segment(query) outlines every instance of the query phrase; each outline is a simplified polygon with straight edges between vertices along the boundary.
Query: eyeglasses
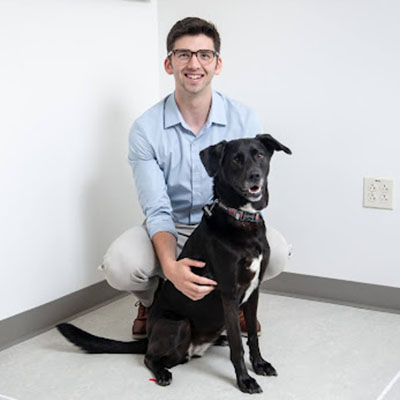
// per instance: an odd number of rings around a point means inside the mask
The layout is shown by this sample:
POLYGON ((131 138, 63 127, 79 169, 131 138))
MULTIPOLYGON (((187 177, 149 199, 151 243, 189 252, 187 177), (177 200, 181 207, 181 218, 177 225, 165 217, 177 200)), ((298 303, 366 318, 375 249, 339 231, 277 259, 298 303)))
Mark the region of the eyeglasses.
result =
POLYGON ((219 54, 217 51, 206 49, 201 49, 196 51, 192 51, 188 49, 176 49, 170 51, 167 55, 169 58, 172 54, 180 64, 187 64, 191 60, 193 55, 197 55, 196 56, 199 62, 203 65, 207 65, 211 63, 215 58, 219 56, 219 54))

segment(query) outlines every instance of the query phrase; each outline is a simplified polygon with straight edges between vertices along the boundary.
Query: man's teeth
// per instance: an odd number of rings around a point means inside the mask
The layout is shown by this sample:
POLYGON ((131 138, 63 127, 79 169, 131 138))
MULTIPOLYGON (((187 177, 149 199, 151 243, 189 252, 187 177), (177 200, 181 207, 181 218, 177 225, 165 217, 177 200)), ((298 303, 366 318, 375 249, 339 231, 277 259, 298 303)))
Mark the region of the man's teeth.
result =
POLYGON ((188 75, 187 73, 187 77, 191 79, 200 79, 201 77, 201 75, 188 75))

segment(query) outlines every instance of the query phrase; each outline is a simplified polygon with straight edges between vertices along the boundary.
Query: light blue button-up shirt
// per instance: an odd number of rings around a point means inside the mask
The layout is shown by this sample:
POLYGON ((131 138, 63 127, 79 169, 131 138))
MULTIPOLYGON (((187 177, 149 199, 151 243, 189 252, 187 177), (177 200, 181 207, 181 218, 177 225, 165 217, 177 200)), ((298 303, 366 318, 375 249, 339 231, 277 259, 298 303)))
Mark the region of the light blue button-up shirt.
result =
POLYGON ((175 223, 192 225, 200 222, 203 206, 212 200, 212 180, 208 175, 199 157, 200 151, 223 140, 229 140, 254 136, 263 132, 261 124, 253 111, 248 107, 213 90, 211 107, 207 122, 196 136, 185 122, 177 106, 174 95, 171 94, 151 108, 135 121, 130 132, 129 143, 129 161, 132 168, 139 201, 146 218, 146 226, 151 239, 157 232, 167 231, 177 236, 175 223))

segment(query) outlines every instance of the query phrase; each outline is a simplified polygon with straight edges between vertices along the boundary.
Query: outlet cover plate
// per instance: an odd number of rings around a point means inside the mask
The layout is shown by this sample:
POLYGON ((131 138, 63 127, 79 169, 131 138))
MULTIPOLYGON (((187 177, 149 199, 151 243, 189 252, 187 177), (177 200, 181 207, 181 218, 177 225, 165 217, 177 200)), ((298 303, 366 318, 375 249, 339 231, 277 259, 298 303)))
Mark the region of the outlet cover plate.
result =
POLYGON ((363 202, 363 206, 367 208, 373 208, 386 209, 393 210, 393 188, 394 184, 393 179, 387 178, 382 178, 364 177, 363 202))

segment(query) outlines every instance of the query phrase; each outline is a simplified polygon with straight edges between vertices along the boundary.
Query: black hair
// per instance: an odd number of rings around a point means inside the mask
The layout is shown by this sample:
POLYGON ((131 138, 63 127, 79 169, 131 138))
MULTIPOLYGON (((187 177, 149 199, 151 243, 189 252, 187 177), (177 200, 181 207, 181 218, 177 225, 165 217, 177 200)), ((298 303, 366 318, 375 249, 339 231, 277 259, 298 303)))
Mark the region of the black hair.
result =
POLYGON ((213 40, 214 46, 215 51, 220 52, 221 42, 219 34, 214 24, 197 17, 187 17, 175 23, 168 34, 167 39, 167 52, 173 50, 174 43, 181 37, 187 35, 193 35, 203 34, 207 36, 213 40))

